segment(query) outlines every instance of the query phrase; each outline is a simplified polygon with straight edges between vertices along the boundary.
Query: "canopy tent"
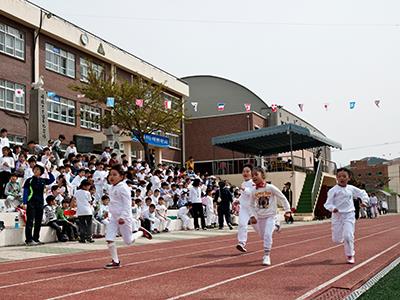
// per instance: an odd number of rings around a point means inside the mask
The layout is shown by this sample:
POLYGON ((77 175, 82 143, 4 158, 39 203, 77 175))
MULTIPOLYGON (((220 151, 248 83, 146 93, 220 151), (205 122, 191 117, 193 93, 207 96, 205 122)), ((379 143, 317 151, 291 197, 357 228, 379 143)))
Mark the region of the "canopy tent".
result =
POLYGON ((342 145, 316 132, 311 131, 307 128, 293 124, 286 124, 284 125, 269 127, 251 131, 246 131, 212 138, 212 143, 213 145, 239 152, 263 156, 305 149, 327 146, 342 149, 342 145))

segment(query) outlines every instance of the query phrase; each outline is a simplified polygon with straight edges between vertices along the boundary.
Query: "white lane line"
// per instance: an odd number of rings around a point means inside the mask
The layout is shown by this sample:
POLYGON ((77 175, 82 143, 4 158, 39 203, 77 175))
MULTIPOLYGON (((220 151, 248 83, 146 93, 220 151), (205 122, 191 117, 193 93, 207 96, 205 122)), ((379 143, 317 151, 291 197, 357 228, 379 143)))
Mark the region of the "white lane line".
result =
MULTIPOLYGON (((50 281, 57 279, 69 277, 73 277, 79 275, 92 273, 96 272, 105 271, 102 267, 101 269, 97 269, 79 272, 67 274, 66 275, 54 276, 50 278, 45 278, 17 283, 1 286, 0 285, 0 289, 4 289, 12 287, 19 286, 36 283, 50 281)), ((170 256, 150 259, 126 264, 123 266, 130 266, 147 263, 149 262, 164 261, 165 259, 169 259, 186 256, 193 256, 191 255, 207 252, 229 248, 232 248, 232 246, 224 246, 222 247, 214 248, 210 249, 206 249, 194 252, 187 253, 170 256)), ((319 237, 318 237, 293 243, 283 245, 275 247, 274 249, 282 248, 310 241, 321 239, 331 235, 324 235, 319 237)), ((242 256, 255 254, 262 251, 251 252, 253 253, 241 254, 235 254, 230 257, 222 259, 222 260, 231 259, 242 256)), ((210 262, 216 262, 221 261, 218 259, 210 262)))
MULTIPOLYGON (((47 300, 52 300, 64 298, 107 288, 122 285, 133 282, 154 277, 163 275, 188 269, 200 266, 208 265, 214 263, 231 259, 237 258, 237 256, 230 257, 214 260, 203 263, 196 264, 184 267, 173 269, 166 271, 152 274, 119 282, 116 282, 111 284, 83 290, 66 294, 57 296, 52 298, 48 298, 47 300)), ((304 256, 300 258, 296 258, 273 266, 235 277, 200 289, 181 295, 168 299, 178 299, 185 296, 192 295, 212 287, 216 286, 245 277, 276 267, 314 255, 323 252, 342 246, 343 245, 337 245, 304 256)), ((294 245, 322 238, 323 237, 319 237, 290 244, 273 248, 275 249, 294 245)), ((358 240, 364 239, 373 236, 397 229, 397 227, 376 233, 357 239, 358 240)), ((241 257, 251 255, 258 253, 263 252, 263 250, 259 250, 254 252, 241 255, 241 257)))
POLYGON ((298 300, 303 300, 314 294, 332 283, 351 273, 356 270, 360 268, 382 255, 391 250, 397 246, 400 245, 400 242, 397 242, 397 243, 393 245, 385 250, 383 252, 379 253, 358 265, 329 280, 322 284, 307 292, 301 296, 295 299, 298 300))
MULTIPOLYGON (((28 269, 29 271, 61 266, 65 265, 69 265, 87 262, 98 261, 108 258, 108 252, 107 255, 97 258, 88 259, 54 264, 43 265, 35 267, 31 267, 28 269)), ((178 249, 188 247, 193 247, 193 244, 189 245, 184 245, 172 247, 164 248, 159 248, 155 249, 131 253, 121 254, 118 256, 123 257, 128 257, 140 254, 157 252, 166 251, 174 249, 178 249)), ((196 243, 196 246, 201 245, 205 245, 215 243, 232 241, 236 241, 236 237, 234 238, 225 239, 214 241, 208 241, 196 243)), ((21 272, 26 272, 27 270, 25 267, 20 269, 0 272, 0 275, 4 275, 21 272)), ((296 234, 282 237, 283 238, 298 237, 299 233, 296 234)), ((325 229, 320 231, 321 233, 327 230, 325 229)), ((250 242, 248 244, 258 243, 256 242, 250 242)), ((367 228, 369 227, 364 227, 367 228)))
MULTIPOLYGON (((334 246, 321 250, 296 258, 271 266, 258 270, 234 277, 203 287, 183 294, 168 298, 167 300, 174 300, 179 299, 193 295, 210 289, 221 285, 247 277, 262 272, 294 262, 305 258, 334 249, 343 246, 340 244, 335 246, 334 246)), ((397 229, 398 228, 394 228, 376 233, 362 237, 363 238, 356 239, 356 241, 371 237, 379 234, 397 229)))

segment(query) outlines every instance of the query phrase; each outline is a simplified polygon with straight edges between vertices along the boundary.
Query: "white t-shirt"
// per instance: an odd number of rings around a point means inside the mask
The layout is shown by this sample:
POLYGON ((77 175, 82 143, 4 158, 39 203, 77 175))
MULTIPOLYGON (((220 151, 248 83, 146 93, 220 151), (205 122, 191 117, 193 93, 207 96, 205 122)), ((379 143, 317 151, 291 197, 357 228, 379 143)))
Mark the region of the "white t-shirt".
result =
POLYGON ((3 147, 10 147, 9 140, 7 137, 3 138, 0 137, 0 157, 4 156, 3 155, 2 150, 3 147))
POLYGON ((11 174, 11 170, 15 167, 15 162, 13 157, 12 156, 10 157, 0 157, 0 169, 1 173, 3 171, 10 172, 11 174), (8 165, 7 167, 5 164, 5 162, 8 165))
POLYGON ((75 191, 75 197, 77 201, 77 216, 93 215, 92 214, 92 207, 90 203, 92 199, 91 196, 90 192, 82 189, 75 191))
POLYGON ((201 191, 200 187, 191 187, 189 191, 189 202, 194 203, 202 203, 201 195, 201 191))

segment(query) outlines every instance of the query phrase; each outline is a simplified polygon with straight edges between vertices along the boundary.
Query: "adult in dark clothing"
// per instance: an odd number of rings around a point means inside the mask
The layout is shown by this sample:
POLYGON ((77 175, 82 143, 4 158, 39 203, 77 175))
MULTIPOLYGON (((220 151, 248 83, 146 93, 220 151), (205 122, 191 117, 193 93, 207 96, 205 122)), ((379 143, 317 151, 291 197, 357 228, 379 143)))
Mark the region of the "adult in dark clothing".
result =
POLYGON ((25 241, 28 246, 42 244, 39 239, 42 220, 43 216, 44 200, 44 192, 45 186, 50 184, 54 182, 55 180, 54 176, 49 172, 49 178, 41 178, 45 170, 41 165, 35 165, 33 169, 34 175, 30 178, 25 181, 24 188, 23 203, 26 207, 26 211, 27 217, 25 231, 26 240, 25 241), (35 223, 33 237, 32 233, 33 223, 35 223))
POLYGON ((291 208, 292 206, 292 197, 291 184, 292 183, 289 182, 285 183, 283 188, 282 191, 282 192, 288 201, 290 205, 291 208))
POLYGON ((230 206, 233 201, 233 199, 232 195, 229 190, 226 186, 226 184, 224 181, 220 181, 219 184, 219 190, 216 191, 215 195, 214 200, 217 204, 218 220, 219 225, 219 229, 223 229, 224 225, 224 216, 226 221, 226 222, 230 229, 233 229, 231 222, 230 206))
POLYGON ((360 216, 360 199, 358 198, 353 198, 354 205, 355 209, 355 216, 356 220, 358 220, 360 216))

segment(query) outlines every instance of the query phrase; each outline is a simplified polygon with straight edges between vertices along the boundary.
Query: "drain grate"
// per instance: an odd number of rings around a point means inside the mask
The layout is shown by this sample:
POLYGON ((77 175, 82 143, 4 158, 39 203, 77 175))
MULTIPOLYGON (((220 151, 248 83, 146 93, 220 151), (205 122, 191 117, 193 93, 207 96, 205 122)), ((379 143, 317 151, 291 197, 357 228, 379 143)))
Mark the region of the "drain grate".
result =
POLYGON ((333 287, 331 288, 330 288, 321 294, 320 294, 315 297, 314 297, 310 299, 317 300, 341 300, 345 298, 351 291, 349 289, 337 288, 333 287))

